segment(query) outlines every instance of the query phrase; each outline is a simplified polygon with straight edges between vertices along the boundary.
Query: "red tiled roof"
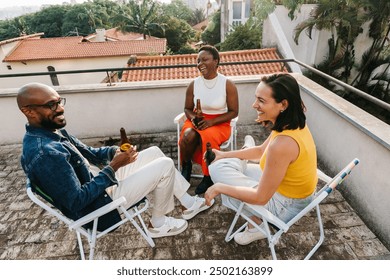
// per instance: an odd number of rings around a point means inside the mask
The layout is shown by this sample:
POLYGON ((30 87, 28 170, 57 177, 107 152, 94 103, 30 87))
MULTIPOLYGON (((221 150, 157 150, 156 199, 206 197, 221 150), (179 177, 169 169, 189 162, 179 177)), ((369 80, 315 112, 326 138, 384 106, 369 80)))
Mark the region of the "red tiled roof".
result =
POLYGON ((38 40, 30 39, 22 40, 15 50, 5 57, 4 62, 11 62, 41 60, 64 59, 85 58, 115 56, 145 55, 153 53, 156 54, 164 54, 166 51, 166 39, 135 40, 129 41, 116 41, 94 42, 82 42, 83 37, 80 36, 76 37, 42 38, 38 40))
MULTIPOLYGON (((122 82, 144 81, 157 80, 190 79, 200 76, 197 67, 174 67, 172 68, 151 69, 141 70, 132 70, 124 71, 122 75, 122 82)), ((230 65, 219 65, 218 72, 227 76, 241 76, 267 74, 278 72, 288 72, 287 68, 282 68, 283 63, 270 63, 242 64, 237 63, 230 65)), ((277 53, 276 48, 269 48, 267 49, 261 49, 237 51, 220 52, 220 62, 233 62, 281 59, 277 53)), ((172 65, 172 66, 184 64, 196 64, 197 54, 190 54, 186 55, 149 56, 137 57, 136 63, 128 66, 129 67, 165 66, 172 65)))
POLYGON ((201 29, 207 27, 207 26, 209 22, 209 20, 207 19, 203 21, 191 27, 194 27, 192 28, 198 31, 204 31, 201 29))

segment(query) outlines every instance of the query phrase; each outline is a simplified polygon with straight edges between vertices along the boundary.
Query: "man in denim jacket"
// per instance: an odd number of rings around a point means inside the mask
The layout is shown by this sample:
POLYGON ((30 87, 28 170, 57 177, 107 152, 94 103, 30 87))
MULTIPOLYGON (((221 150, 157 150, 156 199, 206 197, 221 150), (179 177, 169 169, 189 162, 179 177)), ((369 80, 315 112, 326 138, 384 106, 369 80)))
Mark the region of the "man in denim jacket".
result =
MULTIPOLYGON (((18 107, 27 118, 26 131, 23 141, 23 151, 21 161, 22 166, 28 178, 53 200, 53 204, 66 216, 75 220, 122 196, 126 198, 128 208, 150 193, 154 197, 152 211, 151 224, 149 230, 153 238, 179 234, 187 228, 188 224, 186 220, 193 218, 196 214, 209 208, 203 198, 190 196, 186 191, 189 187, 188 183, 175 168, 172 160, 164 155, 158 147, 154 147, 138 152, 135 146, 123 153, 116 146, 110 147, 93 148, 86 145, 62 128, 67 124, 64 115, 65 98, 61 98, 54 89, 46 85, 38 83, 32 83, 24 86, 20 89, 17 98, 18 107), (164 216, 174 208, 174 200, 173 195, 177 197, 185 209, 181 219, 164 216), (103 166, 102 170, 94 168, 90 165, 103 166)), ((98 229, 103 230, 116 223, 120 218, 119 213, 115 210, 99 218, 98 229)))

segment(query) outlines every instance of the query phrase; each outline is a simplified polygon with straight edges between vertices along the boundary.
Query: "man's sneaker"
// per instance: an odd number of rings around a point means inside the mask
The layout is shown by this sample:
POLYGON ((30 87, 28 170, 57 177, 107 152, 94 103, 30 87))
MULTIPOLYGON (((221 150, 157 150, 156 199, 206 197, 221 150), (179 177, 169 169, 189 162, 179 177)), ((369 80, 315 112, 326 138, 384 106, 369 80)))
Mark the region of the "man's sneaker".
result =
POLYGON ((244 144, 242 148, 243 149, 253 147, 255 146, 255 142, 254 138, 250 135, 246 135, 244 139, 244 144))
POLYGON ((166 217, 164 225, 158 228, 149 227, 148 230, 152 238, 156 238, 176 235, 182 233, 188 226, 188 222, 182 219, 176 219, 172 217, 166 217))
POLYGON ((182 218, 186 220, 189 220, 195 216, 199 213, 206 210, 211 207, 214 203, 214 198, 211 202, 211 204, 210 206, 206 205, 206 200, 197 196, 195 196, 195 201, 193 205, 188 209, 183 210, 182 218))
POLYGON ((249 244, 254 241, 264 239, 268 237, 260 231, 256 230, 255 232, 251 232, 253 230, 252 228, 250 232, 248 228, 247 226, 244 231, 236 234, 234 237, 234 241, 238 244, 241 245, 245 245, 249 244))
POLYGON ((209 187, 213 185, 213 181, 212 181, 210 176, 207 176, 205 175, 200 183, 195 190, 195 194, 202 194, 206 192, 209 187))

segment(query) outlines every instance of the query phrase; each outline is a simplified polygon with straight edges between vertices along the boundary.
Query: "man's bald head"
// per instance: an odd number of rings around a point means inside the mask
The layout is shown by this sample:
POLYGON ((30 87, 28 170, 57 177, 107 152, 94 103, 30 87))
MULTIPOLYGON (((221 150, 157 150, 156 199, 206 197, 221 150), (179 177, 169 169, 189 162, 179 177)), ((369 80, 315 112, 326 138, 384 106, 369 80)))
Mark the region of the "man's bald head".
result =
POLYGON ((38 83, 29 83, 20 88, 18 92, 17 98, 17 102, 19 109, 21 109, 26 106, 30 104, 41 104, 50 96, 54 93, 56 93, 56 91, 52 88, 44 84, 38 83))
POLYGON ((64 127, 67 124, 64 116, 64 110, 65 98, 61 99, 59 94, 51 87, 40 83, 29 83, 19 89, 17 97, 17 103, 19 108, 26 117, 30 126, 39 127, 51 130, 53 130, 64 127))

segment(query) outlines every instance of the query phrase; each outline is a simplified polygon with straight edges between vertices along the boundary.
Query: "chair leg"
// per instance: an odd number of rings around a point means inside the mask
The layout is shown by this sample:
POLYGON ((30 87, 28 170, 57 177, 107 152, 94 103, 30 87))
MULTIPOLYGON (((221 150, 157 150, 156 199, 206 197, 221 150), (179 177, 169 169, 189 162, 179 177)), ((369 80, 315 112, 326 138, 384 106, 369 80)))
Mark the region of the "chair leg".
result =
POLYGON ((154 247, 155 245, 154 241, 153 240, 150 235, 149 231, 148 231, 146 226, 139 212, 137 207, 135 207, 132 210, 135 214, 139 220, 142 227, 142 229, 139 225, 134 219, 133 216, 128 213, 123 206, 119 206, 126 217, 141 234, 151 247, 154 247))
POLYGON ((242 214, 242 217, 246 220, 254 227, 259 231, 266 235, 268 243, 271 253, 273 260, 277 260, 277 258, 275 250, 275 243, 276 245, 280 236, 281 232, 278 231, 275 235, 272 235, 271 232, 268 221, 266 219, 262 219, 262 223, 258 224, 251 219, 251 218, 246 215, 242 214))
POLYGON ((225 240, 227 242, 231 241, 231 240, 237 233, 242 231, 242 229, 244 229, 248 223, 247 222, 245 223, 238 229, 233 233, 231 232, 233 231, 235 226, 237 222, 239 217, 240 217, 242 209, 244 205, 244 203, 241 203, 237 210, 237 211, 234 218, 226 235, 225 240))
MULTIPOLYGON (((278 241, 279 237, 275 237, 275 235, 271 235, 271 233, 268 221, 264 219, 263 221, 266 234, 268 242, 272 257, 273 260, 277 260, 277 258, 275 250, 275 245, 278 241)), ((260 231, 260 226, 258 228, 260 231)))
POLYGON ((78 242, 78 243, 80 254, 82 260, 85 260, 85 257, 83 245, 81 238, 81 234, 77 231, 76 230, 76 234, 78 242))
POLYGON ((318 204, 317 203, 316 208, 317 218, 319 226, 320 231, 320 235, 319 240, 316 244, 304 259, 306 260, 311 258, 312 256, 322 244, 325 238, 324 232, 321 215, 320 210, 320 208, 318 204))
POLYGON ((178 155, 177 160, 177 168, 180 173, 181 171, 181 167, 180 160, 181 156, 179 143, 180 137, 180 126, 178 122, 177 127, 177 157, 178 155))
POLYGON ((273 260, 277 260, 277 258, 275 250, 275 244, 273 242, 269 242, 269 246, 273 260))
POLYGON ((234 127, 233 136, 231 147, 232 150, 237 150, 237 131, 234 127))
POLYGON ((97 230, 98 218, 96 218, 93 223, 93 227, 92 232, 88 241, 89 241, 90 252, 89 255, 89 260, 93 260, 94 256, 94 253, 96 244, 97 234, 97 230))
MULTIPOLYGON (((139 229, 141 233, 144 237, 150 246, 153 247, 155 246, 155 244, 147 228, 147 227, 144 222, 142 218, 138 212, 137 216, 137 217, 139 221, 142 226, 142 230, 140 227, 139 229)), ((138 227, 138 225, 134 220, 134 222, 138 227)), ((138 209, 136 210, 138 211, 138 209)))

